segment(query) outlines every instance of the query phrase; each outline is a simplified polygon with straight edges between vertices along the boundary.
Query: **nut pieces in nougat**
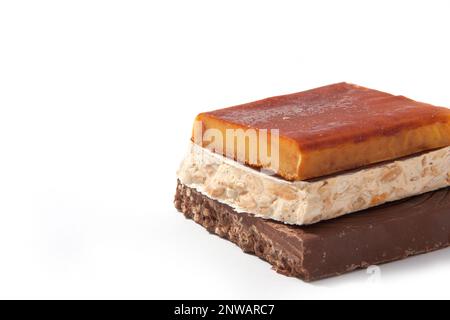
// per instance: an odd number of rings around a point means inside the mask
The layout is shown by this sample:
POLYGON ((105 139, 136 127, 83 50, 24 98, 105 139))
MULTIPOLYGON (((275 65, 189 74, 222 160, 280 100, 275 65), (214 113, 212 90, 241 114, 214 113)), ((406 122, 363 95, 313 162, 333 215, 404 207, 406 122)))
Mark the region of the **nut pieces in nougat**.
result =
POLYGON ((178 209, 210 231, 236 243, 245 251, 258 255, 273 265, 274 269, 284 274, 311 280, 335 275, 366 266, 390 261, 448 246, 450 237, 450 110, 378 91, 346 83, 340 83, 303 92, 270 98, 233 107, 200 114, 195 121, 190 149, 178 172, 178 184, 175 204, 178 209))

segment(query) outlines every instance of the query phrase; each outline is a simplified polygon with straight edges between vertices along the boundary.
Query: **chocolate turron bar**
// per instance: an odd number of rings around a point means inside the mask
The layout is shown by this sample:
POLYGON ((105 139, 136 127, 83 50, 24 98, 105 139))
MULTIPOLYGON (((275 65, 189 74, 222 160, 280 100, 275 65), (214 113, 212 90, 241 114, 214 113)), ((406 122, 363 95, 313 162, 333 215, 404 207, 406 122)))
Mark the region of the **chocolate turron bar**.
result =
POLYGON ((195 120, 188 152, 178 171, 178 183, 175 200, 176 208, 211 232, 236 243, 246 252, 252 253, 266 260, 280 273, 310 281, 340 274, 359 268, 391 261, 449 246, 450 236, 450 110, 347 83, 340 83, 298 93, 274 97, 232 107, 199 114, 195 120))

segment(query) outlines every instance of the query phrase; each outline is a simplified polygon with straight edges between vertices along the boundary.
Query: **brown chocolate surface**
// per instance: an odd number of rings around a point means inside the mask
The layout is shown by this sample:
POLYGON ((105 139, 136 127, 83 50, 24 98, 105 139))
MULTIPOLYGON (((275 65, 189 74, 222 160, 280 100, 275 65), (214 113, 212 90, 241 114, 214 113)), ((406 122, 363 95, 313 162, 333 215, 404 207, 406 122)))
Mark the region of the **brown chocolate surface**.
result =
POLYGON ((400 259, 450 246, 450 188, 444 189, 369 209, 363 212, 350 215, 308 226, 291 226, 276 222, 255 217, 245 213, 237 213, 230 207, 209 198, 179 183, 175 199, 175 207, 184 213, 186 217, 194 220, 206 228, 209 232, 214 233, 235 243, 245 252, 254 254, 270 263, 275 271, 288 276, 296 277, 309 281, 342 274, 356 269, 400 259))

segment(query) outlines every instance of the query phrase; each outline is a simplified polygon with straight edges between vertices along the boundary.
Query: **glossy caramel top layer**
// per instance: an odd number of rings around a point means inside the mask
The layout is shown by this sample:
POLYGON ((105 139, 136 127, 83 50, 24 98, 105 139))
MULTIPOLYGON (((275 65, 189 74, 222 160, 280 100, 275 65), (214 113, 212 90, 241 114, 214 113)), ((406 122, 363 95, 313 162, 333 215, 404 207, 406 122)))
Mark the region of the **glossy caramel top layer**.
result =
POLYGON ((347 83, 339 83, 298 93, 273 97, 232 107, 205 113, 203 115, 214 118, 224 122, 257 129, 279 129, 281 137, 287 138, 296 142, 301 151, 306 151, 334 147, 348 143, 358 143, 374 137, 394 135, 399 132, 441 122, 450 124, 450 110, 415 101, 403 96, 397 96, 347 83))
POLYGON ((450 110, 415 101, 402 96, 397 96, 347 83, 339 83, 303 92, 270 98, 229 108, 198 114, 193 131, 193 141, 205 148, 242 162, 253 167, 266 169, 277 174, 287 180, 306 180, 385 161, 389 161, 424 151, 450 146, 450 110), (244 129, 239 131, 257 132, 265 141, 264 130, 279 130, 278 158, 271 159, 264 157, 265 149, 253 138, 227 136, 228 129, 244 129), (229 146, 238 145, 240 140, 245 145, 245 149, 238 150, 230 148, 224 151, 223 145, 229 146), (256 157, 253 149, 259 149, 256 157))

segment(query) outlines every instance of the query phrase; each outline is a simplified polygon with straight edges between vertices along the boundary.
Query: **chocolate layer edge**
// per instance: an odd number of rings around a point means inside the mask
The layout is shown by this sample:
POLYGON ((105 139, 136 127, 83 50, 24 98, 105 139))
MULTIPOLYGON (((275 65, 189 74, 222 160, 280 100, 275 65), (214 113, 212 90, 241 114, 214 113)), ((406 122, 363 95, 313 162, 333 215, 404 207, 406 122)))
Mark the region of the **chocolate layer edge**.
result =
POLYGON ((284 275, 299 278, 307 282, 338 275, 375 264, 380 264, 443 248, 450 246, 450 193, 448 188, 370 209, 371 212, 358 213, 310 226, 291 226, 273 221, 255 217, 249 214, 236 212, 230 207, 206 196, 178 182, 174 206, 188 218, 203 226, 210 232, 235 243, 245 252, 255 255, 270 263, 275 271, 284 275))

